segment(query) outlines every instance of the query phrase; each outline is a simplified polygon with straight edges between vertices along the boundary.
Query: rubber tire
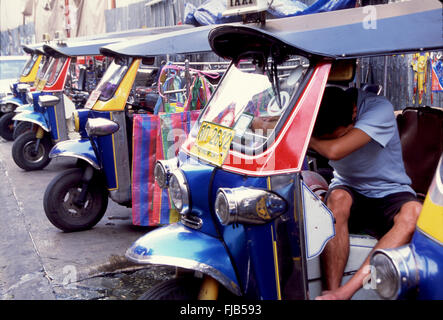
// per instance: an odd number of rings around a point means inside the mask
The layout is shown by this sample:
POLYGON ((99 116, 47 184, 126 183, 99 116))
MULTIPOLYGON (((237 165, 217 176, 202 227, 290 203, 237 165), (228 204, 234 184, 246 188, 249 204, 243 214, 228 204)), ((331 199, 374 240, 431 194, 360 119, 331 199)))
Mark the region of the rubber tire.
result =
POLYGON ((47 187, 44 195, 43 204, 46 216, 53 225, 63 231, 68 232, 82 231, 90 229, 98 223, 104 215, 106 211, 108 203, 108 193, 105 185, 98 176, 96 172, 89 184, 87 197, 90 199, 88 203, 92 207, 82 208, 88 214, 80 219, 72 216, 67 211, 64 200, 68 191, 81 187, 82 183, 83 170, 79 168, 72 168, 60 173, 54 177, 47 187))
POLYGON ((29 143, 35 142, 37 140, 36 133, 32 131, 28 131, 17 137, 13 144, 12 149, 12 156, 15 163, 21 168, 27 171, 38 170, 45 168, 51 160, 49 157, 49 153, 52 147, 52 142, 50 138, 46 135, 41 139, 40 145, 43 149, 43 157, 40 161, 36 162, 29 162, 25 157, 24 153, 26 145, 29 143))
POLYGON ((18 136, 19 136, 25 132, 30 131, 32 128, 32 123, 25 121, 19 121, 19 122, 15 127, 13 133, 13 140, 16 140, 18 136))
POLYGON ((138 298, 138 300, 197 300, 200 289, 202 283, 202 279, 197 278, 188 276, 189 277, 183 277, 175 278, 168 280, 162 282, 152 287, 138 298))
POLYGON ((15 116, 15 112, 9 112, 7 113, 6 113, 0 117, 0 136, 4 138, 5 140, 9 141, 13 141, 13 122, 15 122, 11 119, 15 116))

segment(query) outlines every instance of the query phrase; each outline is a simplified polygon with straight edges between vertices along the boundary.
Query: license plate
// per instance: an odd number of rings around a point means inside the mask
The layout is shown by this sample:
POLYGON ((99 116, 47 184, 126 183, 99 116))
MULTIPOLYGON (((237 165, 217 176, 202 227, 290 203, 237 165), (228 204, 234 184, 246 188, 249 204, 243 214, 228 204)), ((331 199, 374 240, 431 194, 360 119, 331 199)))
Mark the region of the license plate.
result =
POLYGON ((196 141, 191 149, 191 153, 199 158, 207 161, 217 166, 221 166, 225 160, 230 148, 231 143, 234 136, 234 130, 230 128, 209 122, 203 122, 199 130, 196 141))
POLYGON ((90 109, 92 108, 100 96, 101 95, 101 91, 97 90, 93 90, 95 91, 92 91, 85 105, 85 108, 90 109))

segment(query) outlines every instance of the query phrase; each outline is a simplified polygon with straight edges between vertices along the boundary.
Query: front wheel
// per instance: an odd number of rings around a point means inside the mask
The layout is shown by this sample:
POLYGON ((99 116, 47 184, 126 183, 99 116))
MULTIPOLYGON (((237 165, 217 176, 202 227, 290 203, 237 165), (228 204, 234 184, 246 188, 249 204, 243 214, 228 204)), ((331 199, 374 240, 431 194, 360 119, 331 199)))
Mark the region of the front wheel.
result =
POLYGON ((22 134, 28 131, 32 130, 32 123, 25 121, 19 121, 17 125, 15 127, 13 131, 13 140, 15 140, 22 134))
POLYGON ((66 232, 80 231, 89 229, 96 225, 102 218, 107 208, 108 202, 108 195, 106 187, 96 173, 88 184, 83 204, 78 204, 78 198, 84 187, 82 180, 83 174, 83 170, 78 168, 73 168, 59 174, 49 184, 45 192, 43 201, 46 215, 50 222, 56 227, 66 232))
POLYGON ((200 289, 203 280, 192 277, 181 277, 179 278, 174 278, 160 283, 152 287, 137 299, 140 300, 197 300, 200 289))
POLYGON ((28 131, 17 137, 13 144, 12 149, 12 156, 15 163, 21 168, 27 171, 36 170, 42 169, 48 165, 51 160, 49 157, 49 153, 52 147, 52 142, 50 138, 46 135, 41 139, 36 139, 36 133, 32 131, 28 131))
POLYGON ((238 297, 229 291, 214 279, 209 277, 199 278, 189 275, 181 276, 168 280, 162 282, 152 287, 137 299, 140 300, 189 300, 208 299, 215 299, 225 301, 235 299, 237 300, 241 297, 238 297), (208 280, 213 285, 207 286, 208 282, 204 280, 208 280))
POLYGON ((0 136, 4 138, 4 139, 8 141, 12 141, 13 139, 14 121, 11 119, 15 116, 15 112, 10 112, 3 114, 0 118, 0 136))

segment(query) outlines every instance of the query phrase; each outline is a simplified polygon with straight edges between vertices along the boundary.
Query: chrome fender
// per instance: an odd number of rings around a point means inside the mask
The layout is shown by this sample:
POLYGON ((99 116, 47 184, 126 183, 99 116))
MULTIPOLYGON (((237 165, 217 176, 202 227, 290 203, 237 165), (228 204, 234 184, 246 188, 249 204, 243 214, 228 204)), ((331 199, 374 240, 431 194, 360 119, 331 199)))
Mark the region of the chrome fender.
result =
POLYGON ((15 113, 26 112, 33 112, 34 110, 34 106, 31 104, 25 104, 27 105, 23 105, 18 107, 14 110, 15 113))
POLYGON ((75 139, 73 140, 68 140, 57 143, 51 150, 49 154, 49 158, 64 157, 69 157, 81 159, 85 161, 91 165, 94 169, 100 170, 101 168, 95 154, 90 141, 85 139, 75 139))
POLYGON ((174 266, 202 272, 203 273, 210 276, 219 282, 234 294, 241 295, 241 292, 233 266, 226 250, 221 241, 204 233, 188 228, 179 223, 175 223, 152 231, 137 240, 126 252, 126 257, 132 261, 141 264, 156 264, 174 266))
POLYGON ((1 104, 4 105, 8 104, 12 104, 18 107, 23 105, 23 101, 20 99, 14 96, 10 96, 12 97, 6 97, 1 100, 1 104))
POLYGON ((13 118, 12 120, 22 121, 34 123, 41 127, 47 132, 51 131, 50 130, 47 124, 46 120, 42 114, 38 112, 20 112, 22 113, 17 113, 13 118))

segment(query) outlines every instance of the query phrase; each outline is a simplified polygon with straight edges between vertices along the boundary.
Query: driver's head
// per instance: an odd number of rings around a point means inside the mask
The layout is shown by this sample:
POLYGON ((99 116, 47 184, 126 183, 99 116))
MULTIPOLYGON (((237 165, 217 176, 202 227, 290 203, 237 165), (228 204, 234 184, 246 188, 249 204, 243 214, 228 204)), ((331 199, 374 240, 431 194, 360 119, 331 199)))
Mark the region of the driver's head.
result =
POLYGON ((314 128, 313 133, 313 137, 323 138, 321 137, 333 138, 338 137, 343 130, 353 123, 355 115, 356 106, 355 95, 353 91, 345 92, 342 88, 331 86, 325 88, 319 111, 314 128))

